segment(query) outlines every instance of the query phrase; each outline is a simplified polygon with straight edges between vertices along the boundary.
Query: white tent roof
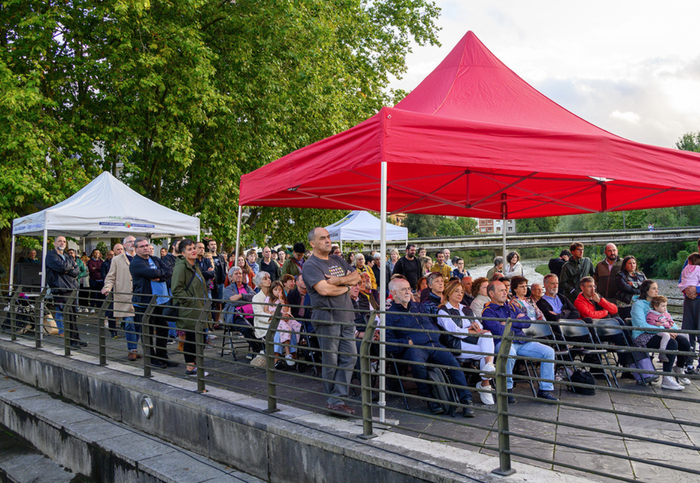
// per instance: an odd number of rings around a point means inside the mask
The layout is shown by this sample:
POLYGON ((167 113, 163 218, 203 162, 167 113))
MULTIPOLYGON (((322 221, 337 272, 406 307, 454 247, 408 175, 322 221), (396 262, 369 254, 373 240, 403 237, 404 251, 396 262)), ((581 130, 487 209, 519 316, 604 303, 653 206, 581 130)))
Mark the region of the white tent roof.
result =
POLYGON ((13 235, 42 235, 45 228, 51 234, 58 234, 78 237, 97 236, 109 236, 120 237, 128 235, 143 234, 155 237, 198 235, 200 231, 200 220, 162 206, 137 193, 106 171, 69 198, 42 211, 13 220, 13 235))
MULTIPOLYGON (((344 241, 349 240, 380 240, 381 221, 366 211, 352 211, 342 219, 329 226, 325 227, 328 231, 332 240, 344 241)), ((386 226, 386 240, 408 240, 408 229, 387 223, 386 226)))

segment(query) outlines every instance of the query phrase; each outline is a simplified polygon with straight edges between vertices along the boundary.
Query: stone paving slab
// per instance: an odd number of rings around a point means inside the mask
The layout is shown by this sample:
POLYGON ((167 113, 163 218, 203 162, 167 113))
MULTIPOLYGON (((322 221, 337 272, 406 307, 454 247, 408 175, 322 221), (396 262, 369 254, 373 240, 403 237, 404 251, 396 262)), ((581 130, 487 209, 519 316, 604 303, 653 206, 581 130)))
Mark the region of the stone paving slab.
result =
MULTIPOLYGON (((569 449, 557 443, 577 436, 583 447, 604 448, 628 454, 627 443, 634 440, 594 433, 596 429, 642 435, 691 445, 700 443, 700 429, 673 423, 661 423, 655 419, 661 417, 700 422, 700 376, 695 378, 692 385, 682 392, 673 392, 661 389, 659 385, 638 387, 631 379, 619 379, 621 388, 635 393, 622 393, 606 389, 604 380, 599 378, 597 395, 589 397, 569 393, 561 384, 556 388, 561 401, 584 407, 579 408, 546 404, 535 400, 528 400, 532 393, 527 383, 522 382, 514 389, 519 402, 509 409, 513 416, 510 421, 511 430, 523 436, 531 436, 548 440, 552 443, 540 443, 520 437, 512 437, 512 447, 520 452, 540 457, 549 454, 548 458, 556 462, 568 463, 585 467, 596 467, 595 458, 609 458, 569 449), (543 419, 580 425, 581 429, 519 418, 518 415, 531 416, 543 419), (610 414, 598 411, 600 409, 611 409, 654 418, 648 421, 640 417, 610 414), (677 401, 673 397, 682 397, 689 401, 677 401)), ((497 432, 457 426, 450 417, 436 417, 427 412, 425 404, 410 397, 411 411, 404 412, 403 398, 396 396, 387 396, 387 419, 398 419, 401 425, 391 431, 432 440, 448 437, 462 440, 466 443, 451 442, 446 444, 467 448, 469 442, 497 444, 497 432)), ((213 395, 218 383, 240 393, 237 402, 257 410, 266 408, 266 377, 264 371, 246 364, 245 352, 237 352, 238 363, 232 363, 230 355, 223 360, 207 360, 206 366, 211 374, 206 381, 213 395)), ((307 389, 322 393, 321 381, 317 378, 300 378, 296 372, 276 373, 277 380, 290 388, 278 387, 278 396, 287 403, 304 411, 317 411, 325 414, 325 399, 322 395, 309 393, 307 389)), ((131 362, 127 360, 124 340, 107 340, 109 369, 123 370, 138 375, 142 375, 142 362, 131 362)), ((193 379, 182 378, 182 367, 154 372, 156 379, 191 390, 197 389, 193 379)), ((476 402, 477 417, 470 421, 489 428, 496 428, 496 416, 484 409, 495 409, 476 402)), ((646 480, 637 474, 635 465, 626 462, 616 467, 621 476, 646 480)), ((89 360, 98 351, 93 334, 83 336, 90 344, 81 357, 89 360)), ((700 468, 700 454, 689 455, 690 461, 685 462, 688 468, 700 468)), ((214 349, 205 349, 205 357, 220 358, 220 345, 214 349)), ((182 361, 182 356, 169 345, 172 360, 182 361)), ((348 403, 360 413, 359 395, 348 403)), ((585 474, 574 470, 564 470, 572 474, 585 474)), ((484 448, 481 454, 494 454, 484 448)), ((603 477, 593 476, 592 479, 604 481, 603 477)), ((662 474, 654 471, 649 470, 649 475, 662 474)), ((458 415, 460 422, 466 421, 458 415)), ((391 389, 398 391, 394 384, 391 389)))

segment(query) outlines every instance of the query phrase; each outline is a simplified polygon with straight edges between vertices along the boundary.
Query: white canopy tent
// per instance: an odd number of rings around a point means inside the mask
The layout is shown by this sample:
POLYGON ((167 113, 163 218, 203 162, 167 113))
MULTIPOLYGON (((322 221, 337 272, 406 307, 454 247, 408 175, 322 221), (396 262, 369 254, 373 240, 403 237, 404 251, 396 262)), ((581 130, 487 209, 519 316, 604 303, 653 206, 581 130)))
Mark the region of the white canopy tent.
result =
POLYGON ((13 220, 10 275, 10 284, 13 284, 15 248, 15 236, 43 236, 43 247, 41 284, 44 288, 46 280, 45 261, 48 235, 60 235, 78 238, 84 238, 94 236, 121 237, 129 235, 142 235, 154 238, 165 238, 175 236, 196 236, 199 240, 200 230, 200 220, 196 217, 186 215, 165 207, 139 194, 107 172, 104 172, 71 197, 42 211, 13 220))
MULTIPOLYGON (((340 220, 326 227, 333 241, 339 241, 341 250, 343 241, 378 241, 382 240, 382 228, 380 220, 366 211, 361 211, 353 211, 340 220)), ((408 244, 408 228, 386 223, 386 234, 384 239, 389 240, 405 240, 408 244)))

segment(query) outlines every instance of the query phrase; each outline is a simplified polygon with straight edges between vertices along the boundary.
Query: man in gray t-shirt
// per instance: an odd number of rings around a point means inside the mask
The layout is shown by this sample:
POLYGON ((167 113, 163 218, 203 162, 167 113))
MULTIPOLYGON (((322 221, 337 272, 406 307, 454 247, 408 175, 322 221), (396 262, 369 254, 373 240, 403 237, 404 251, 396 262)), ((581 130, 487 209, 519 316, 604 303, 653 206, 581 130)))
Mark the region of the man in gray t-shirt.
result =
POLYGON ((314 308, 313 323, 322 353, 322 373, 324 392, 329 395, 327 407, 333 412, 345 415, 354 414, 354 410, 346 405, 342 398, 347 398, 356 356, 347 354, 356 354, 354 315, 352 302, 349 294, 350 286, 355 285, 359 282, 359 275, 342 257, 331 254, 331 238, 326 228, 318 227, 309 232, 309 242, 313 249, 313 253, 304 264, 302 277, 311 299, 311 304, 314 308))

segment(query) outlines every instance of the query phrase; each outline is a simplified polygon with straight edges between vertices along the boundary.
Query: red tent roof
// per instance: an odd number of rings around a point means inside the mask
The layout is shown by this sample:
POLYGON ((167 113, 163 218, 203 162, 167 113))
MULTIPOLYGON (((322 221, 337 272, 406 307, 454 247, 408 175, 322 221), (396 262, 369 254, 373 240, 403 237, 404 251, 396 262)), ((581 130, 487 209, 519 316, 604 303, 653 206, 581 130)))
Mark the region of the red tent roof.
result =
POLYGON ((388 162, 388 212, 418 213, 493 218, 501 218, 505 203, 508 219, 700 204, 700 193, 694 178, 700 170, 700 154, 635 143, 614 135, 587 122, 540 94, 501 62, 469 31, 437 68, 403 100, 392 108, 386 108, 354 128, 302 148, 241 178, 240 205, 380 210, 380 162, 388 162))

